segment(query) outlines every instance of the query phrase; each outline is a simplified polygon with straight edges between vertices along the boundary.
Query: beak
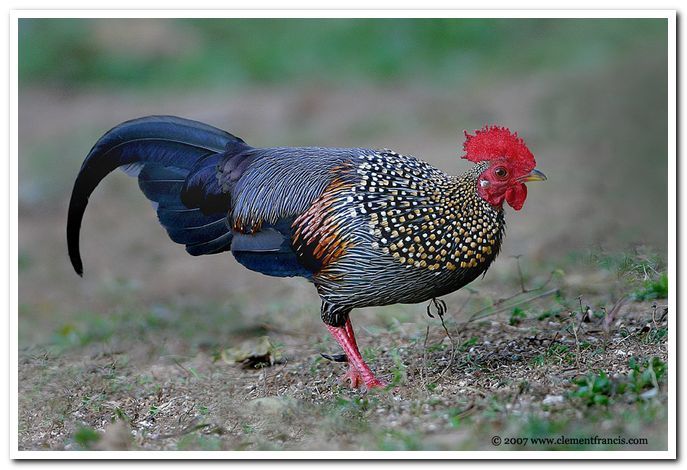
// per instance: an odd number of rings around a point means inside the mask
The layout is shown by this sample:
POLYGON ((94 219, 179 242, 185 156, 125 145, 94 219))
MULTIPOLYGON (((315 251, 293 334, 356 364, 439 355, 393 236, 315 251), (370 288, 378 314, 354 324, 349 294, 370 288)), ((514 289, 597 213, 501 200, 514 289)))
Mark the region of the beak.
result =
POLYGON ((547 180, 547 177, 540 171, 536 169, 534 169, 528 174, 518 179, 519 182, 524 182, 543 181, 547 180))

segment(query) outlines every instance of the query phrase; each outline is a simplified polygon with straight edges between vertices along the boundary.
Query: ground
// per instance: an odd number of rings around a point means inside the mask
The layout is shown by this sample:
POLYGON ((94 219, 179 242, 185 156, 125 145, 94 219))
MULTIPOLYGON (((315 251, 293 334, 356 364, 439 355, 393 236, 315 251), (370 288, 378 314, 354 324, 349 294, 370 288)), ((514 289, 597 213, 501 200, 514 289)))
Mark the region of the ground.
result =
POLYGON ((648 54, 575 75, 563 72, 497 79, 451 92, 412 85, 339 87, 314 84, 187 92, 78 90, 23 87, 20 94, 19 243, 19 448, 26 450, 101 449, 229 449, 407 450, 602 449, 659 450, 667 447, 667 335, 670 317, 666 304, 666 159, 663 104, 663 55, 648 54), (353 311, 352 319, 364 357, 390 388, 368 392, 350 390, 338 381, 346 366, 325 361, 320 354, 340 352, 319 321, 319 302, 313 287, 303 280, 269 278, 243 269, 227 254, 193 259, 169 240, 133 180, 114 173, 91 198, 81 234, 86 276, 78 278, 69 267, 64 237, 69 190, 82 159, 99 134, 125 119, 152 113, 184 115, 226 128, 255 145, 311 145, 388 147, 418 156, 451 173, 468 168, 458 157, 462 129, 480 127, 486 120, 512 126, 526 139, 549 180, 531 188, 524 210, 507 213, 508 231, 502 253, 484 278, 444 298, 449 310, 443 319, 427 316, 427 305, 408 305, 353 311), (625 439, 625 443, 560 440, 596 437, 625 439))
MULTIPOLYGON (((594 294, 585 289, 581 312, 573 274, 557 274, 543 287, 523 293, 516 278, 500 280, 516 295, 493 308, 475 308, 495 294, 486 288, 461 296, 451 296, 445 322, 450 339, 438 318, 428 318, 423 305, 354 315, 363 354, 390 387, 370 392, 350 390, 338 380, 346 367, 323 360, 319 353, 337 352, 337 347, 314 318, 317 310, 303 311, 290 300, 268 307, 281 314, 259 313, 252 301, 210 307, 201 305, 160 305, 142 312, 134 305, 119 305, 103 317, 87 313, 57 330, 48 344, 23 348, 20 355, 20 440, 22 449, 57 449, 274 450, 278 449, 377 450, 612 449, 653 450, 666 449, 666 417, 667 308, 661 302, 626 299, 597 311, 594 294), (532 439, 561 437, 647 439, 642 444, 534 443, 532 439), (503 439, 498 447, 492 441, 495 435, 503 439), (527 437, 530 442, 510 440, 527 437)), ((615 289, 618 280, 609 274, 595 285, 615 289)), ((657 286, 653 284, 629 294, 639 299, 657 286)))

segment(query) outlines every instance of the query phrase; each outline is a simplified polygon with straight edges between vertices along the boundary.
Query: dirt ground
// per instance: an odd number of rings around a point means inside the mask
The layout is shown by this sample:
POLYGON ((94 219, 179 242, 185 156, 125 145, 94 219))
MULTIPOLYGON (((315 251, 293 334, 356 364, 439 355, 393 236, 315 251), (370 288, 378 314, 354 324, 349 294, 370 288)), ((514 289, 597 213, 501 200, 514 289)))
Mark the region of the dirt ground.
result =
POLYGON ((666 270, 665 158, 658 152, 653 160, 626 157, 654 145, 651 126, 660 126, 642 102, 627 105, 623 98, 650 80, 641 73, 623 81, 631 64, 621 64, 600 76, 515 79, 486 91, 446 93, 410 87, 334 89, 312 85, 294 90, 270 89, 191 93, 180 95, 91 92, 74 94, 28 89, 20 93, 19 284, 19 446, 25 450, 107 449, 222 450, 344 450, 665 449, 667 444, 667 300, 650 291, 666 270), (462 137, 456 129, 481 127, 483 117, 521 130, 549 181, 531 189, 524 211, 507 214, 509 228, 502 254, 483 280, 444 298, 450 308, 443 320, 427 317, 425 304, 354 311, 352 318, 366 360, 393 387, 369 393, 350 390, 337 380, 346 367, 324 360, 320 354, 339 352, 319 321, 319 303, 313 287, 303 280, 268 278, 241 268, 228 254, 193 259, 169 240, 134 182, 119 174, 111 176, 92 197, 82 233, 85 279, 70 271, 64 238, 67 201, 74 175, 90 146, 106 129, 128 118, 155 113, 184 115, 228 129, 254 145, 309 145, 387 147, 418 156, 453 174, 468 168, 457 156, 462 137), (532 438, 623 437, 626 443, 533 443, 532 438), (622 113, 627 123, 612 133, 596 133, 598 122, 622 113), (247 369, 234 360, 251 355, 259 367, 247 369), (618 95, 608 94, 602 83, 613 83, 618 95), (576 87, 584 90, 574 101, 568 93, 576 87), (643 183, 628 191, 628 180, 643 183), (631 438, 647 439, 640 444, 626 442, 631 438))
MULTIPOLYGON (((632 378, 631 358, 667 363, 667 306, 650 302, 620 302, 617 311, 609 304, 605 315, 579 313, 565 293, 576 291, 575 277, 551 280, 544 288, 522 294, 513 278, 500 280, 518 295, 492 309, 476 308, 479 299, 496 299, 489 289, 449 300, 448 337, 438 318, 426 317, 423 306, 362 312, 354 318, 364 356, 391 389, 367 393, 351 390, 339 381, 346 367, 326 361, 319 354, 337 352, 335 344, 313 318, 313 312, 298 305, 299 288, 288 300, 262 308, 251 299, 214 306, 161 304, 142 312, 139 305, 118 305, 103 316, 87 312, 57 330, 49 344, 22 347, 20 363, 20 438, 22 449, 309 450, 404 450, 597 449, 657 450, 666 448, 667 414, 666 381, 659 376, 656 388, 632 378), (641 445, 601 445, 521 442, 494 446, 492 436, 510 439, 618 437, 648 439, 641 445), (581 393, 580 378, 598 379, 601 370, 616 384, 589 394, 581 393), (501 306, 514 304, 523 306, 523 319, 501 306), (251 357, 257 368, 243 366, 234 360, 251 357), (613 387, 624 382, 637 390, 620 392, 613 387), (464 312, 470 306, 473 320, 464 312)), ((616 280, 607 276, 603 286, 613 288, 616 280)), ((582 300, 587 301, 600 298, 590 292, 582 300)))

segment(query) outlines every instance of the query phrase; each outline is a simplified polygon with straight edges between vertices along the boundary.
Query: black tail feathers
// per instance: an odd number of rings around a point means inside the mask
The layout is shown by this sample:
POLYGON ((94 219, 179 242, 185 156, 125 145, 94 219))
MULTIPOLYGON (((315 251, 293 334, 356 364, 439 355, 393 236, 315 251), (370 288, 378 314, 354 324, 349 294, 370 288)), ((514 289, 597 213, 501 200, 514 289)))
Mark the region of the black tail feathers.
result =
POLYGON ((83 268, 79 246, 80 228, 89 197, 101 180, 116 168, 122 167, 129 175, 138 176, 140 189, 156 206, 160 221, 175 242, 185 244, 188 252, 194 255, 217 253, 228 249, 231 241, 231 233, 225 221, 228 207, 228 196, 218 185, 215 173, 220 159, 228 153, 239 153, 249 148, 243 140, 217 128, 199 122, 171 116, 150 116, 122 123, 109 131, 99 139, 86 158, 75 181, 69 207, 67 227, 67 241, 70 260, 76 272, 82 276, 83 268))

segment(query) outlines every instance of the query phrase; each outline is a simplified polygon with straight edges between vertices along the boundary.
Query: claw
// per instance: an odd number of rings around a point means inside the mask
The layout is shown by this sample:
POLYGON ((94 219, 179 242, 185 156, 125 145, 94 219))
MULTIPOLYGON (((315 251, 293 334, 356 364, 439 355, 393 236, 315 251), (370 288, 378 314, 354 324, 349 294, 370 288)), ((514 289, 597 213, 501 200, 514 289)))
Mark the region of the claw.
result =
POLYGON ((346 382, 350 382, 350 387, 354 389, 360 388, 364 383, 362 378, 358 370, 352 365, 351 365, 345 374, 341 377, 340 381, 345 384, 346 382))
POLYGON ((368 390, 375 388, 383 388, 387 387, 387 383, 383 381, 378 379, 376 377, 366 383, 365 384, 365 388, 368 390))
POLYGON ((376 378, 371 381, 365 385, 368 390, 374 388, 383 388, 388 387, 386 383, 376 378))
POLYGON ((347 363, 349 362, 346 354, 331 354, 321 353, 321 356, 326 359, 332 362, 347 363))
POLYGON ((360 372, 352 365, 350 365, 346 373, 340 378, 340 382, 344 384, 348 382, 351 389, 364 389, 368 390, 375 388, 386 387, 386 383, 383 382, 375 378, 373 378, 366 383, 360 372))

